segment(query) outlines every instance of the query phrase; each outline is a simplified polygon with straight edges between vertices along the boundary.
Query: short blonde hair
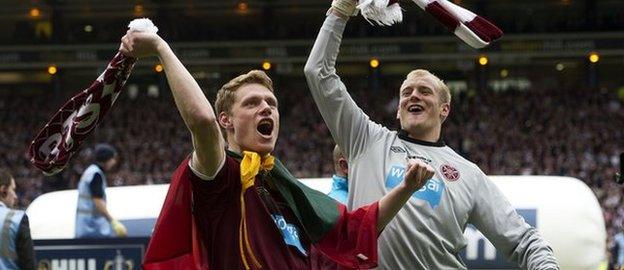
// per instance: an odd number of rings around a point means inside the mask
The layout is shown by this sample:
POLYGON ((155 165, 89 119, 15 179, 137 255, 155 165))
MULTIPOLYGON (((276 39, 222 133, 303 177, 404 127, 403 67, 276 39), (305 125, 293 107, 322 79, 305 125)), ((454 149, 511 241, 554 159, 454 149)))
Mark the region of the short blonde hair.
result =
POLYGON ((443 80, 442 80, 432 73, 426 70, 422 69, 417 69, 412 71, 406 76, 406 80, 417 78, 421 77, 430 76, 434 78, 434 86, 436 91, 441 91, 440 100, 443 103, 451 103, 451 95, 450 90, 443 80))
POLYGON ((245 74, 239 76, 231 80, 223 86, 218 90, 215 103, 216 115, 219 115, 221 112, 230 113, 233 105, 236 101, 236 91, 242 87, 249 84, 259 84, 267 88, 273 93, 273 83, 269 76, 263 71, 259 70, 252 70, 245 74))

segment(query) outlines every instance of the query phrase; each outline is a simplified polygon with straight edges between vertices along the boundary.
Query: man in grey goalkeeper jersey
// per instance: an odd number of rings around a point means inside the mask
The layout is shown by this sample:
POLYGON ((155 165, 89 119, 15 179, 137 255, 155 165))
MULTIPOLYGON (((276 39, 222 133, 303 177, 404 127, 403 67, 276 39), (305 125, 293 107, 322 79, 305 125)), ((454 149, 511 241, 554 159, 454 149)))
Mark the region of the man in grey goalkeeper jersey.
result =
POLYGON ((524 269, 560 269, 552 250, 535 229, 526 223, 510 204, 501 192, 476 165, 458 155, 440 139, 441 125, 449 114, 451 97, 447 86, 437 77, 425 70, 416 70, 408 74, 399 92, 400 98, 397 115, 401 125, 401 131, 393 131, 373 122, 354 102, 335 70, 335 64, 346 22, 353 10, 344 10, 350 4, 342 0, 336 0, 333 5, 320 31, 305 68, 305 74, 313 97, 334 139, 343 150, 350 165, 349 197, 348 207, 352 209, 378 200, 399 183, 403 177, 408 157, 419 158, 435 168, 435 175, 423 188, 416 192, 382 234, 379 240, 380 269, 466 269, 458 253, 467 245, 463 233, 467 223, 474 224, 504 255, 524 269))

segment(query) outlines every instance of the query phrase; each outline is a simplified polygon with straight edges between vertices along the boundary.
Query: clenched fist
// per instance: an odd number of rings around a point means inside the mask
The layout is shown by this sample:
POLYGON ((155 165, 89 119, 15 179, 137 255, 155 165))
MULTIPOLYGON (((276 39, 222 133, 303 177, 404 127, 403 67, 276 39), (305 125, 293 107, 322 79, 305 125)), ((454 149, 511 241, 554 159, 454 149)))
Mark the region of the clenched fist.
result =
POLYGON ((418 159, 411 158, 408 159, 407 168, 404 176, 404 180, 400 185, 393 189, 387 194, 379 200, 379 214, 377 228, 380 233, 388 223, 397 213, 409 199, 413 193, 422 188, 429 179, 433 177, 434 173, 434 169, 429 165, 418 159))
POLYGON ((129 30, 121 39, 121 44, 119 50, 122 53, 127 56, 138 58, 157 55, 161 49, 169 45, 159 36, 155 33, 143 32, 131 31, 129 30))
POLYGON ((407 167, 404 178, 404 184, 410 189, 417 190, 423 187, 428 180, 432 178, 435 173, 434 169, 432 167, 421 160, 412 158, 411 157, 408 161, 407 167))

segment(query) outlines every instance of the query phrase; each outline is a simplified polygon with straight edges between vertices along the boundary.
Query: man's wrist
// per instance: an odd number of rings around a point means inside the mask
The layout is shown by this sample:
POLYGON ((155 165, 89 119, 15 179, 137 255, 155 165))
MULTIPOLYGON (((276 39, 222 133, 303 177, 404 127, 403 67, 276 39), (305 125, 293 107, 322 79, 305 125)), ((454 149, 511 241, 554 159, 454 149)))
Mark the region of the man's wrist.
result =
POLYGON ((342 18, 348 19, 348 17, 353 16, 357 14, 357 1, 355 0, 333 0, 332 3, 330 11, 338 16, 342 18))
POLYGON ((405 181, 398 186, 398 188, 402 191, 400 192, 405 192, 410 194, 410 195, 414 193, 420 189, 419 187, 415 186, 411 186, 405 183, 405 181))
POLYGON ((156 44, 156 52, 158 57, 162 57, 164 54, 168 53, 171 49, 168 43, 161 39, 158 42, 157 46, 156 44))
POLYGON ((332 14, 346 21, 348 21, 350 17, 344 14, 332 7, 329 11, 330 16, 332 14))

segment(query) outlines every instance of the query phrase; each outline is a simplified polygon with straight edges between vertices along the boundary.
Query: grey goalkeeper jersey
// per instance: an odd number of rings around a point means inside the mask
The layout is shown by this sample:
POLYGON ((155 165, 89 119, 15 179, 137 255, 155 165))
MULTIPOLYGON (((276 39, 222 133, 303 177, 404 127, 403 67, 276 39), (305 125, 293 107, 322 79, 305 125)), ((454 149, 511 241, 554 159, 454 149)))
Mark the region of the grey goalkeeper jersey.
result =
POLYGON ((534 269, 559 269, 551 249, 534 228, 527 224, 510 204, 501 192, 476 165, 463 158, 442 143, 430 143, 411 139, 403 132, 392 131, 372 121, 353 101, 335 70, 335 63, 346 21, 330 14, 321 29, 305 68, 306 77, 314 99, 334 139, 343 150, 349 161, 349 198, 348 207, 352 209, 378 200, 402 181, 408 155, 420 159, 431 165, 437 173, 423 188, 414 194, 410 200, 381 234, 379 241, 380 269, 466 269, 458 254, 467 244, 463 232, 468 222, 474 224, 503 254, 523 268, 534 269))

